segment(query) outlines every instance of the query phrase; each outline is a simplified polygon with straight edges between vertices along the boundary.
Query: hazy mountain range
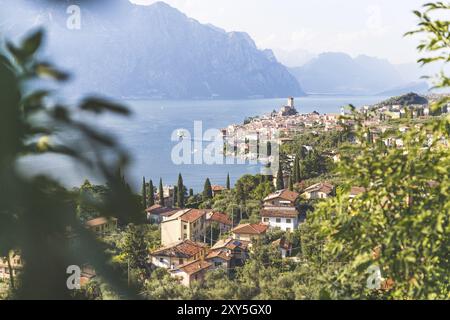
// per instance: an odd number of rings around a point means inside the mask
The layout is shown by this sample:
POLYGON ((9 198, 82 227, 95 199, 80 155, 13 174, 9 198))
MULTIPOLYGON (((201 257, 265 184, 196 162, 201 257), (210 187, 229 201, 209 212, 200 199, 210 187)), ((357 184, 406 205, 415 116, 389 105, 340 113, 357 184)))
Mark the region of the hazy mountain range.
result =
POLYGON ((82 6, 82 30, 70 30, 66 28, 66 5, 54 3, 34 14, 35 18, 49 27, 48 53, 57 61, 80 76, 70 88, 77 92, 96 91, 110 96, 132 98, 160 98, 177 99, 273 97, 300 96, 304 94, 295 78, 288 72, 287 68, 278 62, 271 50, 259 50, 248 34, 241 32, 227 32, 214 26, 202 24, 163 2, 158 2, 149 6, 138 6, 125 1, 111 1, 107 3, 106 13, 102 8, 82 6))
POLYGON ((8 1, 1 0, 0 27, 8 36, 16 38, 30 28, 42 25, 46 26, 48 37, 45 56, 74 73, 75 77, 66 92, 74 96, 88 92, 99 92, 113 97, 150 99, 155 98, 182 99, 237 98, 302 96, 304 92, 326 94, 396 95, 412 91, 422 92, 427 89, 426 83, 417 81, 416 73, 411 65, 394 66, 385 60, 364 56, 353 58, 343 53, 324 53, 316 56, 300 51, 285 54, 282 59, 305 64, 289 69, 279 62, 271 50, 259 50, 248 34, 243 32, 227 32, 213 25, 202 24, 163 2, 158 2, 149 6, 138 6, 124 0, 104 0, 99 6, 86 1, 49 1, 45 7, 36 5, 33 0, 8 1), (68 4, 81 4, 82 11, 81 30, 69 30, 66 26, 68 4))
POLYGON ((302 85, 305 91, 309 93, 330 94, 357 94, 361 95, 390 94, 399 94, 412 91, 417 91, 422 92, 428 89, 427 83, 422 81, 420 82, 415 81, 418 77, 413 77, 405 78, 397 67, 386 60, 363 55, 353 58, 347 54, 336 52, 328 52, 319 55, 300 67, 290 68, 291 73, 295 76, 302 85))

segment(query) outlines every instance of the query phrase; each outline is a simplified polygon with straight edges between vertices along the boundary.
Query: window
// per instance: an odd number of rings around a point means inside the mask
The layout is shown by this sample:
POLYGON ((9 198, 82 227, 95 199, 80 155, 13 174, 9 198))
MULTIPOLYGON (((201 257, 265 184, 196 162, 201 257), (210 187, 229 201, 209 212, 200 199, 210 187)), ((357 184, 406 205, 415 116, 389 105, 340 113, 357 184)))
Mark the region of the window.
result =
POLYGON ((165 261, 164 260, 163 258, 159 258, 159 260, 161 263, 165 261))
POLYGON ((184 262, 183 259, 179 259, 179 263, 181 266, 184 262))
POLYGON ((187 238, 187 234, 185 232, 184 236, 184 240, 188 239, 187 238))
POLYGON ((187 225, 185 225, 183 226, 184 230, 187 230, 187 225))
POLYGON ((276 223, 281 223, 281 219, 280 218, 276 218, 276 223))
POLYGON ((222 263, 220 262, 215 262, 215 267, 221 267, 222 265, 222 263))
POLYGON ((264 221, 265 222, 269 222, 269 218, 264 218, 263 222, 264 221))
POLYGON ((289 224, 291 223, 291 219, 286 219, 286 223, 290 223, 289 224))

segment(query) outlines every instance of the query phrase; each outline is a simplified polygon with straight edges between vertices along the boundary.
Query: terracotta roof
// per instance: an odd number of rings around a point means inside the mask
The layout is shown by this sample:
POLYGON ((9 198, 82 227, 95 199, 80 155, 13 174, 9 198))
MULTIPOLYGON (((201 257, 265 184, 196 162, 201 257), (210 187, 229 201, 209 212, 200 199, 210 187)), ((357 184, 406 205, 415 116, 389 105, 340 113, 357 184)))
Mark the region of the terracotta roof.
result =
POLYGON ((225 248, 231 250, 238 248, 245 250, 246 250, 251 242, 249 241, 242 240, 238 240, 231 238, 226 238, 228 239, 223 239, 218 241, 211 249, 212 250, 222 249, 225 248))
POLYGON ((231 255, 230 255, 225 252, 221 250, 212 250, 214 251, 210 251, 205 259, 207 260, 216 258, 220 258, 224 260, 229 261, 232 259, 231 255))
POLYGON ((325 182, 323 183, 318 183, 311 186, 305 189, 305 193, 320 192, 322 192, 326 194, 330 194, 334 189, 334 187, 332 184, 325 182))
POLYGON ((179 211, 178 209, 164 207, 158 204, 156 204, 146 209, 146 212, 153 215, 169 216, 179 211))
POLYGON ((366 189, 362 187, 352 187, 350 191, 350 195, 355 196, 365 192, 366 189))
POLYGON ((215 212, 213 212, 209 214, 208 220, 210 220, 227 225, 231 226, 232 225, 232 221, 229 218, 225 213, 215 212))
POLYGON ((201 271, 209 269, 212 265, 211 263, 203 260, 196 260, 192 262, 189 262, 178 267, 178 270, 180 270, 190 275, 194 274, 201 271))
POLYGON ((271 194, 267 196, 264 200, 265 201, 273 200, 274 199, 279 198, 293 202, 299 197, 299 194, 293 191, 287 190, 289 189, 284 189, 271 194))
POLYGON ((212 188, 212 191, 221 191, 225 190, 225 188, 219 185, 214 185, 210 188, 212 188))
POLYGON ((157 210, 162 208, 164 207, 158 204, 154 204, 154 205, 147 208, 146 211, 147 212, 149 212, 157 210))
POLYGON ((189 210, 181 216, 181 220, 185 222, 193 222, 197 220, 204 215, 206 215, 207 211, 203 210, 195 209, 191 209, 189 210))
POLYGON ((162 256, 180 258, 190 258, 194 256, 199 253, 208 246, 205 244, 194 242, 190 240, 185 240, 175 244, 158 249, 150 253, 153 256, 162 256))
POLYGON ((239 248, 243 250, 246 250, 251 243, 250 241, 238 240, 236 239, 232 239, 226 244, 225 248, 232 250, 234 250, 237 248, 239 248))
POLYGON ((268 228, 268 226, 263 224, 241 224, 243 225, 239 225, 232 230, 233 233, 238 234, 255 234, 259 235, 260 234, 264 234, 268 228))
POLYGON ((277 208, 263 208, 260 213, 261 217, 274 217, 293 218, 297 218, 299 214, 297 210, 293 210, 277 208))
POLYGON ((180 210, 177 209, 174 209, 170 210, 166 212, 161 213, 160 216, 166 217, 170 217, 175 214, 180 210))
POLYGON ((93 219, 86 222, 85 225, 89 227, 93 227, 105 224, 111 221, 118 221, 116 220, 118 219, 114 218, 98 217, 100 218, 93 219))
POLYGON ((174 220, 179 219, 185 222, 193 222, 197 220, 202 217, 202 216, 207 214, 207 210, 191 209, 183 209, 181 210, 177 210, 174 212, 170 212, 169 211, 170 215, 168 220, 163 222, 163 223, 174 220))
POLYGON ((290 250, 292 247, 292 243, 286 240, 287 239, 283 237, 279 239, 272 242, 272 246, 273 245, 286 250, 290 250))

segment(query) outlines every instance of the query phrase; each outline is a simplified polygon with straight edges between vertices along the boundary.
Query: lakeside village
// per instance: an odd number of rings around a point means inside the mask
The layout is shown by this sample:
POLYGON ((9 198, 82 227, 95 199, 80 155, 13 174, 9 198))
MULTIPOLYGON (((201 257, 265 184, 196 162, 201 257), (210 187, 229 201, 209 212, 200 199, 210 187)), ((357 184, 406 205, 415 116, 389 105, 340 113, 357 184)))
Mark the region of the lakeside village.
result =
MULTIPOLYGON (((262 135, 271 141, 275 138, 280 142, 280 165, 277 173, 272 176, 243 176, 231 187, 229 176, 223 185, 212 185, 210 180, 206 179, 204 191, 198 195, 184 186, 181 174, 177 186, 164 186, 161 179, 157 188, 152 181, 143 181, 142 194, 136 196, 145 212, 146 221, 141 224, 147 228, 142 232, 137 231, 136 226, 130 227, 115 218, 99 216, 94 208, 79 204, 77 208, 81 221, 102 241, 108 244, 116 262, 130 273, 130 258, 132 269, 146 270, 137 277, 144 282, 157 270, 165 270, 165 275, 180 285, 189 287, 204 280, 208 271, 220 269, 230 278, 252 257, 252 251, 257 243, 263 243, 271 247, 280 258, 294 264, 298 261, 299 243, 299 227, 317 203, 326 198, 334 196, 340 180, 333 176, 333 169, 340 158, 339 146, 343 143, 358 143, 346 129, 354 124, 351 119, 345 119, 346 112, 343 108, 341 114, 298 113, 293 98, 289 98, 286 106, 270 114, 245 120, 245 124, 229 126, 223 130, 224 137, 235 144, 231 150, 236 156, 236 150, 248 157, 250 140, 259 140, 262 135), (235 141, 244 141, 237 148, 235 141)), ((368 129, 367 138, 375 142, 382 142, 387 147, 402 148, 402 140, 396 137, 396 132, 406 132, 409 125, 421 125, 431 117, 449 112, 449 104, 441 110, 431 110, 430 105, 440 96, 436 95, 420 96, 412 93, 399 97, 393 98, 376 105, 363 107, 357 111, 364 115, 364 124, 368 129), (412 121, 401 121, 407 118, 412 121)), ((19 275, 24 263, 17 252, 11 254, 10 259, 0 259, 0 279, 5 284, 12 277, 19 275)), ((95 186, 87 182, 73 191, 94 198, 101 198, 106 186, 95 186)), ((86 286, 99 277, 91 266, 85 265, 82 270, 81 285, 86 286)), ((350 197, 355 197, 366 190, 356 185, 351 188, 350 197)))

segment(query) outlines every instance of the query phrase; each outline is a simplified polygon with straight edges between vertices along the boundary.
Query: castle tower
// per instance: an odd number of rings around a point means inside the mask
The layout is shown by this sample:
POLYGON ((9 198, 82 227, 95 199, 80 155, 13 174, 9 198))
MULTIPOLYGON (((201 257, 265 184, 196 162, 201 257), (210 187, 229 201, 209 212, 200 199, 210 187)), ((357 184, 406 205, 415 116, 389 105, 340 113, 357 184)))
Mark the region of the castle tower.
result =
POLYGON ((289 97, 288 99, 288 103, 287 105, 292 108, 294 108, 294 99, 293 97, 289 97))

